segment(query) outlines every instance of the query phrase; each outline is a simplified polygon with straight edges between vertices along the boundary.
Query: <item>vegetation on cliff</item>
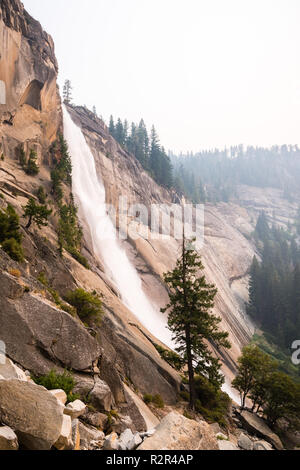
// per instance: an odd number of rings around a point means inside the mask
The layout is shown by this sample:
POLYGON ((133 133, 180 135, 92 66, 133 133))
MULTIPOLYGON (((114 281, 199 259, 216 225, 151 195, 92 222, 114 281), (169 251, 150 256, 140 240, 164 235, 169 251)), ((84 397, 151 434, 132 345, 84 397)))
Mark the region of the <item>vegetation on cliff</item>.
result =
POLYGON ((13 207, 9 204, 5 210, 0 210, 0 243, 2 248, 10 257, 16 261, 23 261, 24 257, 22 246, 22 236, 19 223, 19 218, 16 212, 13 207))
POLYGON ((99 326, 103 315, 102 303, 99 297, 96 292, 90 293, 80 288, 70 292, 65 296, 65 300, 76 309, 78 315, 81 320, 87 322, 94 320, 99 326))
POLYGON ((145 124, 142 119, 139 124, 132 123, 130 130, 127 120, 123 124, 120 118, 118 119, 115 125, 112 115, 111 117, 109 127, 110 134, 116 139, 118 143, 137 158, 145 170, 148 171, 156 182, 161 185, 170 188, 173 182, 172 175, 172 168, 170 159, 165 150, 161 145, 156 131, 153 125, 150 136, 150 138, 145 124))
POLYGON ((58 235, 59 250, 61 255, 63 254, 63 249, 66 249, 73 257, 75 259, 89 270, 89 264, 85 257, 81 254, 82 230, 77 215, 77 208, 75 205, 72 193, 70 194, 70 198, 67 204, 63 203, 64 190, 63 189, 63 183, 70 186, 72 181, 72 164, 68 149, 67 143, 62 135, 60 135, 58 141, 53 144, 51 152, 55 162, 55 168, 51 171, 52 189, 52 194, 53 194, 57 204, 59 213, 59 219, 57 231, 58 235))
POLYGON ((51 214, 53 210, 49 209, 46 205, 38 205, 33 198, 30 198, 27 204, 23 209, 24 209, 24 217, 28 217, 28 222, 26 227, 28 230, 33 222, 37 225, 39 229, 43 226, 47 226, 48 224, 48 218, 51 214))

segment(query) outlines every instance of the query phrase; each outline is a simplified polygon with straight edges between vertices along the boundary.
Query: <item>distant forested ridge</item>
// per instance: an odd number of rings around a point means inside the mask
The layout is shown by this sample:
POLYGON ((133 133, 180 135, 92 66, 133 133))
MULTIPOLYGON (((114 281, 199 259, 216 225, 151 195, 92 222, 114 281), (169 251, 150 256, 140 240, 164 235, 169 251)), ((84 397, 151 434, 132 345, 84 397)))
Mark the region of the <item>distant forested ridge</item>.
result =
POLYGON ((149 135, 145 124, 142 119, 139 124, 132 123, 130 127, 126 119, 123 123, 120 118, 115 123, 112 115, 110 119, 109 130, 110 134, 114 137, 121 146, 134 155, 146 171, 148 171, 156 182, 164 187, 171 188, 173 184, 172 166, 170 159, 165 150, 160 143, 159 138, 154 126, 153 126, 149 135))
POLYGON ((270 227, 264 212, 259 216, 254 236, 256 240, 261 258, 261 263, 255 256, 250 271, 249 293, 250 297, 247 312, 261 327, 264 331, 271 335, 273 342, 282 348, 289 349, 294 341, 299 339, 300 331, 300 250, 297 241, 300 231, 299 225, 300 215, 300 210, 295 224, 297 232, 289 231, 274 226, 270 227))
POLYGON ((157 183, 168 188, 174 188, 179 195, 184 196, 194 203, 215 202, 227 202, 239 199, 238 185, 246 185, 264 188, 268 187, 282 190, 284 197, 292 201, 300 196, 300 148, 296 145, 273 146, 269 148, 249 146, 245 148, 243 145, 235 146, 222 150, 215 149, 201 151, 195 154, 191 153, 176 155, 171 152, 167 154, 160 141, 154 125, 149 134, 143 119, 137 124, 133 123, 129 126, 128 121, 116 120, 111 116, 109 127, 110 134, 118 141, 121 146, 136 157, 146 171, 148 171, 157 183))
POLYGON ((173 177, 175 189, 180 193, 184 194, 195 203, 204 202, 214 202, 235 200, 239 198, 238 185, 247 185, 264 188, 269 187, 283 190, 286 198, 293 200, 295 193, 299 194, 300 186, 300 148, 296 145, 274 146, 270 148, 250 147, 245 148, 241 145, 222 150, 201 151, 196 154, 188 153, 177 156, 169 152, 169 154, 173 168, 173 177))

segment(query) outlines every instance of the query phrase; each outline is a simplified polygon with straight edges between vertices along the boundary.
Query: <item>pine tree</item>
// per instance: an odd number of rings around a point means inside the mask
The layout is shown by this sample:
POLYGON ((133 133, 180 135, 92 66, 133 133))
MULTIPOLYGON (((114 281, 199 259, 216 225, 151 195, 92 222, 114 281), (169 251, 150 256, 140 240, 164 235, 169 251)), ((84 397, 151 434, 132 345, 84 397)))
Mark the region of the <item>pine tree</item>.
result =
POLYGON ((224 381, 219 371, 220 367, 219 361, 210 352, 207 342, 213 342, 215 347, 222 347, 229 348, 228 333, 218 330, 221 319, 210 312, 214 305, 214 301, 217 291, 214 285, 207 283, 204 275, 197 277, 198 272, 204 269, 201 259, 191 242, 187 242, 183 235, 182 253, 173 271, 165 274, 164 279, 169 289, 169 303, 161 312, 168 312, 168 326, 173 334, 173 339, 177 345, 176 350, 188 367, 190 394, 190 408, 195 410, 195 372, 204 375, 209 378, 211 382, 220 384, 224 381))
POLYGON ((110 116, 109 131, 110 134, 113 138, 115 135, 115 126, 113 117, 112 115, 110 116))
POLYGON ((125 142, 124 128, 121 120, 120 117, 117 121, 117 123, 115 129, 115 136, 114 136, 118 143, 122 146, 124 146, 125 142))
POLYGON ((48 209, 46 205, 37 205, 34 199, 30 198, 26 206, 24 208, 23 206, 24 212, 24 217, 28 217, 28 222, 26 228, 29 229, 33 221, 34 222, 36 223, 39 229, 43 226, 47 226, 48 224, 48 218, 52 211, 51 209, 48 209))
POLYGON ((39 173, 39 168, 37 164, 37 153, 33 150, 31 150, 27 164, 25 168, 25 171, 28 175, 35 176, 39 173))
POLYGON ((261 299, 260 296, 261 288, 260 290, 261 285, 260 276, 260 267, 256 256, 254 256, 252 264, 250 269, 249 292, 249 302, 247 306, 247 312, 252 318, 257 319, 259 316, 259 308, 261 299))
POLYGON ((69 104, 71 103, 72 99, 72 88, 71 81, 67 79, 64 84, 63 91, 63 95, 64 103, 69 104))
POLYGON ((270 231, 270 230, 265 212, 264 211, 259 215, 257 223, 256 228, 255 230, 260 240, 264 242, 265 241, 271 237, 269 237, 270 231))

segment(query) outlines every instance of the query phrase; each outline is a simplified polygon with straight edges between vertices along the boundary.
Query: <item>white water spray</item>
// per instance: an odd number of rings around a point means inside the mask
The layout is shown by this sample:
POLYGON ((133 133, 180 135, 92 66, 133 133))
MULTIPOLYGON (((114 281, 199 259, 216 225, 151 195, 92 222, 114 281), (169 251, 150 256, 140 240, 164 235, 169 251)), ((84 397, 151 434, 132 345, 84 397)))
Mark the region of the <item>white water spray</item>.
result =
POLYGON ((125 251, 117 240, 116 230, 107 212, 106 205, 106 195, 103 183, 97 175, 94 158, 81 130, 72 120, 65 106, 63 106, 64 126, 64 135, 68 145, 72 161, 73 170, 72 175, 72 190, 88 224, 92 240, 94 252, 103 262, 106 269, 106 273, 118 288, 123 302, 133 313, 137 318, 152 334, 169 347, 174 347, 171 338, 171 333, 166 326, 166 317, 152 306, 143 290, 141 280, 136 270, 129 260, 125 251))

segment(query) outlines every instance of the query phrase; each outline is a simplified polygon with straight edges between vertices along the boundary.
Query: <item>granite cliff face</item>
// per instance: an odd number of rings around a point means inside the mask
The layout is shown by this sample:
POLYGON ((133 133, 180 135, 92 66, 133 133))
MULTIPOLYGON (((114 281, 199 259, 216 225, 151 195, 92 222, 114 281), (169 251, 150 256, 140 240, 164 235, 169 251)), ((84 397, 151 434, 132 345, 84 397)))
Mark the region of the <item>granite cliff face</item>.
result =
MULTIPOLYGON (((129 381, 143 393, 151 392, 161 394, 167 403, 174 403, 179 389, 179 375, 162 360, 151 342, 134 325, 135 319, 131 313, 121 302, 92 253, 86 250, 91 269, 86 269, 65 252, 63 257, 59 256, 57 243, 58 209, 51 193, 51 179, 50 174, 54 164, 52 145, 62 131, 62 114, 60 98, 57 89, 57 66, 52 38, 42 30, 39 23, 29 16, 19 1, 0 0, 0 80, 5 83, 6 95, 6 104, 0 104, 0 153, 3 157, 0 166, 0 208, 5 209, 10 203, 20 217, 25 263, 19 264, 9 259, 0 247, 0 273, 7 288, 0 291, 2 317, 0 325, 0 338, 6 345, 6 354, 21 366, 35 374, 43 374, 55 367, 59 370, 66 367, 73 367, 79 392, 86 396, 94 387, 95 378, 99 372, 111 388, 115 402, 133 415, 142 430, 146 425, 132 399, 126 392, 123 381, 129 381), (78 319, 72 320, 69 314, 59 309, 37 278, 43 271, 51 286, 62 296, 68 291, 80 286, 89 291, 96 291, 103 296, 105 319, 95 338, 78 319), (31 197, 37 200, 36 193, 42 185, 48 196, 48 203, 53 211, 48 224, 42 231, 26 229, 23 208, 31 197), (31 150, 36 150, 40 171, 37 176, 27 175, 20 164, 20 153, 23 149, 27 161, 31 150), (77 341, 87 346, 85 352, 76 346, 77 341), (48 328, 43 320, 45 314, 52 326, 48 328), (17 271, 19 276, 16 280, 9 272, 17 271)), ((64 187, 66 196, 63 202, 68 202, 69 188, 64 187)))
POLYGON ((54 52, 54 46, 52 38, 44 32, 40 24, 27 13, 19 0, 8 1, 1 0, 0 5, 0 79, 4 84, 6 99, 6 104, 0 104, 0 152, 13 158, 17 145, 22 144, 26 153, 30 146, 34 146, 38 154, 39 161, 41 161, 47 148, 55 138, 61 125, 61 118, 60 101, 56 82, 58 67, 54 52))

